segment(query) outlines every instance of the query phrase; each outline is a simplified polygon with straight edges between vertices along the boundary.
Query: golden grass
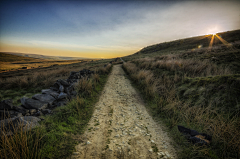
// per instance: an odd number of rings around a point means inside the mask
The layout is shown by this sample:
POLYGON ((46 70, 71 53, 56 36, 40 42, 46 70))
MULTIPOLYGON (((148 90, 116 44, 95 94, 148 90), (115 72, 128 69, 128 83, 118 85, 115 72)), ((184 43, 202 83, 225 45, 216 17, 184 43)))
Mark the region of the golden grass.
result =
POLYGON ((49 87, 54 84, 54 83, 57 79, 64 78, 68 78, 69 75, 71 71, 79 71, 82 67, 83 69, 84 64, 81 64, 77 67, 73 67, 69 66, 57 68, 53 70, 42 70, 30 72, 29 74, 20 76, 4 78, 0 78, 0 87, 5 88, 3 89, 14 88, 31 88, 39 86, 46 88, 49 87))
POLYGON ((207 77, 205 76, 225 75, 232 74, 232 72, 228 67, 218 66, 217 65, 212 63, 208 60, 198 61, 200 60, 190 59, 177 59, 172 57, 171 58, 172 54, 169 58, 166 54, 162 59, 164 60, 155 60, 160 58, 145 58, 134 60, 134 62, 138 63, 138 67, 142 69, 149 69, 161 68, 166 69, 170 71, 179 71, 183 72, 189 77, 195 77, 202 76, 207 77), (167 58, 165 57, 166 55, 167 57, 167 58))
POLYGON ((106 67, 102 67, 98 68, 96 72, 100 73, 101 74, 105 74, 109 73, 110 69, 112 66, 111 64, 107 64, 107 66, 106 67))
POLYGON ((92 75, 92 77, 95 83, 99 83, 100 79, 100 78, 99 74, 96 74, 96 73, 92 75))

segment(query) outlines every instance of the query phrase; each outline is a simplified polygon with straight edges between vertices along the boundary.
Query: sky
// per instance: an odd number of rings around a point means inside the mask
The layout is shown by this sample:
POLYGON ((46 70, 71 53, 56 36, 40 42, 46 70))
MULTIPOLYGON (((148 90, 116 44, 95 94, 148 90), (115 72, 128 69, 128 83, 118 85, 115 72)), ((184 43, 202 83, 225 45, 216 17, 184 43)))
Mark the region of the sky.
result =
POLYGON ((185 1, 146 1, 142 0, 126 1, 118 1, 114 0, 104 1, 59 1, 55 0, 49 1, 10 1, 0 1, 0 52, 16 52, 56 56, 80 57, 99 58, 111 58, 124 56, 132 54, 149 45, 179 39, 195 36, 213 33, 240 29, 240 1, 205 1, 201 0, 185 1))

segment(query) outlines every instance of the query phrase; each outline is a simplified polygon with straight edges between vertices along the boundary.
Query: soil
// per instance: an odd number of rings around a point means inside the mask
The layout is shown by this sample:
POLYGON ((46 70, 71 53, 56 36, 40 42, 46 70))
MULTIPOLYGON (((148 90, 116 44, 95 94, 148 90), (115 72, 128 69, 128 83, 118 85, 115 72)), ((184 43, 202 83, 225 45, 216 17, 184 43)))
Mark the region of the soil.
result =
POLYGON ((157 158, 177 158, 176 152, 171 145, 171 141, 162 125, 154 121, 147 111, 141 98, 134 88, 132 87, 130 82, 122 68, 121 65, 115 65, 112 70, 98 103, 96 103, 95 110, 83 137, 84 142, 76 146, 76 151, 72 154, 71 158, 82 159, 84 158, 89 159, 95 159, 104 158, 108 159, 121 158, 140 158, 144 159, 157 158))

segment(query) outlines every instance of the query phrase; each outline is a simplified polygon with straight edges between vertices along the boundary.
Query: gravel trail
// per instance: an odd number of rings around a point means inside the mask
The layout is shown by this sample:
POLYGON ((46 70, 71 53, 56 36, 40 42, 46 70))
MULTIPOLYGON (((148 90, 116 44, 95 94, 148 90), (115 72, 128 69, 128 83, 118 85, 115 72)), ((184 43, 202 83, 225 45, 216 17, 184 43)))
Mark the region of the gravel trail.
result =
POLYGON ((99 101, 96 104, 92 119, 90 121, 87 129, 83 137, 84 142, 76 146, 76 150, 70 158, 83 159, 95 159, 104 158, 108 159, 123 158, 149 159, 164 158, 164 159, 171 158, 177 158, 175 151, 171 145, 171 141, 168 137, 166 132, 164 132, 159 123, 156 123, 148 113, 140 97, 134 88, 132 87, 130 82, 122 68, 121 65, 114 65, 99 101))

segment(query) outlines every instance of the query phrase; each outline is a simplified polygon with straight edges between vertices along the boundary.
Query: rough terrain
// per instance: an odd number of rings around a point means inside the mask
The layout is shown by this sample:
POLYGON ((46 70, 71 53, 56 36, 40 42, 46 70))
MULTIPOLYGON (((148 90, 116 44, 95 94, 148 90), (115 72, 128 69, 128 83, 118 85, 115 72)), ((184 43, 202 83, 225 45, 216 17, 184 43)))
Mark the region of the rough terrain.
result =
POLYGON ((130 82, 120 65, 114 65, 111 73, 100 98, 95 107, 95 110, 83 137, 84 142, 76 146, 76 150, 71 157, 81 159, 85 158, 90 159, 106 158, 110 159, 119 158, 159 158, 177 158, 175 151, 171 145, 171 141, 168 137, 166 132, 163 131, 163 127, 158 123, 156 123, 148 113, 141 98, 133 87, 132 87, 130 82))

